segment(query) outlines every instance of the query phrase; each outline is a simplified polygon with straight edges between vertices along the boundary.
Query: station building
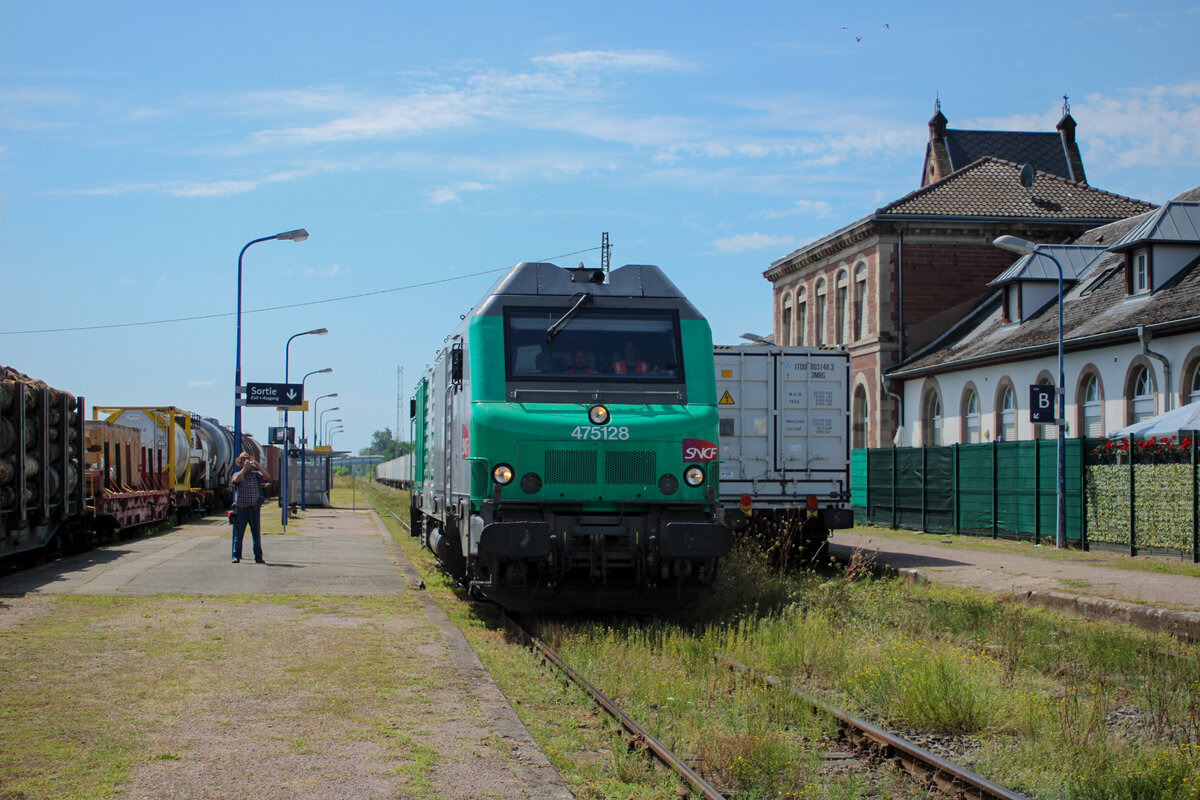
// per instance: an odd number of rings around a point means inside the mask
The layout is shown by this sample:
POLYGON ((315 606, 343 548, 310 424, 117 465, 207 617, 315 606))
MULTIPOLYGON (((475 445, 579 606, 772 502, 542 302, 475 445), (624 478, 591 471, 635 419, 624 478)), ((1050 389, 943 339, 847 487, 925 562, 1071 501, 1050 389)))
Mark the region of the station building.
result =
POLYGON ((890 385, 885 373, 930 345, 996 291, 989 284, 1012 265, 1012 256, 991 244, 1004 233, 1037 242, 1073 242, 1092 229, 1154 210, 1155 205, 1088 186, 1075 135, 1077 126, 1066 105, 1054 132, 973 131, 949 129, 939 103, 929 124, 929 137, 918 190, 773 262, 763 274, 773 287, 774 341, 789 345, 843 345, 851 354, 852 388, 852 447, 876 447, 892 445, 902 420, 902 387, 890 385), (1032 186, 1022 185, 1021 174, 1032 164, 1032 186))

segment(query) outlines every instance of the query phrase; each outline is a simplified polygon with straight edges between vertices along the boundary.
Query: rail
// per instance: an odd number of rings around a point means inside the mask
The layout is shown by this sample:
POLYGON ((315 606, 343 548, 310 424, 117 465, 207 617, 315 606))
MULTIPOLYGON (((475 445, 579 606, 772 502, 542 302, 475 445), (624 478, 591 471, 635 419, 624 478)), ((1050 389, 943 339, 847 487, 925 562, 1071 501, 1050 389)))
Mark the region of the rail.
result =
POLYGON ((507 614, 503 614, 504 625, 523 640, 525 644, 532 648, 566 674, 571 680, 584 689, 598 706, 619 722, 626 731, 637 741, 645 745, 656 758, 667 767, 674 770, 706 800, 728 800, 722 794, 708 783, 693 769, 623 711, 619 706, 562 660, 554 650, 538 639, 507 614))
POLYGON ((951 797, 975 800, 1030 800, 1027 796, 1002 787, 973 772, 933 754, 911 742, 785 684, 778 678, 764 674, 726 655, 718 653, 715 657, 730 668, 744 672, 773 687, 786 689, 816 708, 841 720, 851 743, 858 747, 881 750, 884 756, 896 759, 901 767, 915 779, 926 784, 951 797))

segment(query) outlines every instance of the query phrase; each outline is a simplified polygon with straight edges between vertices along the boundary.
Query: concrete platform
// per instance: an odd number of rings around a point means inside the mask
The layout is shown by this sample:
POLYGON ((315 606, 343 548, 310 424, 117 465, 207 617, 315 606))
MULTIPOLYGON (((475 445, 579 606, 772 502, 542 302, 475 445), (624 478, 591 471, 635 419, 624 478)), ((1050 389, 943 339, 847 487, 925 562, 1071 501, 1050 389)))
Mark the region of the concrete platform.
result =
MULTIPOLYGON (((377 515, 371 510, 310 509, 284 533, 263 536, 264 565, 255 564, 246 541, 241 564, 231 564, 231 526, 219 517, 185 524, 160 534, 110 546, 0 578, 0 596, 29 598, 66 594, 133 596, 190 595, 298 595, 414 596, 436 643, 421 642, 424 662, 443 671, 437 701, 430 697, 422 716, 405 719, 409 731, 438 731, 455 714, 466 715, 458 722, 463 732, 444 741, 425 736, 420 743, 439 752, 428 780, 437 787, 437 796, 465 800, 482 796, 563 799, 572 797, 570 790, 529 733, 462 634, 422 588, 420 577, 377 515)), ((239 777, 239 795, 227 794, 202 772, 217 761, 186 747, 180 761, 158 762, 136 771, 126 797, 274 797, 280 794, 266 765, 257 765, 244 750, 278 745, 266 734, 263 742, 231 741, 222 743, 221 775, 231 758, 239 777)), ((373 759, 363 757, 362 763, 338 763, 352 774, 368 776, 379 770, 373 759)), ((415 692, 425 675, 396 675, 398 694, 411 682, 415 692)), ((224 716, 189 720, 194 725, 222 730, 224 716)), ((323 793, 287 796, 346 797, 345 787, 326 787, 323 793)), ((404 796, 395 786, 378 796, 404 796)))
POLYGON ((263 535, 264 565, 254 564, 248 532, 240 565, 231 563, 231 526, 218 516, 181 525, 158 535, 115 544, 0 579, 0 594, 57 593, 131 595, 180 594, 386 594, 404 591, 406 582, 389 547, 395 544, 382 536, 370 510, 308 510, 303 520, 289 525, 287 533, 263 535))
POLYGON ((909 579, 947 583, 999 594, 1010 594, 1030 603, 1098 620, 1131 624, 1156 632, 1166 632, 1188 641, 1200 641, 1200 577, 1118 567, 1130 557, 1112 553, 1072 551, 1058 552, 1049 546, 1013 545, 1029 551, 1021 553, 989 548, 990 541, 966 536, 881 532, 874 534, 838 530, 830 539, 831 556, 847 561, 857 549, 874 555, 877 563, 888 566, 909 579))

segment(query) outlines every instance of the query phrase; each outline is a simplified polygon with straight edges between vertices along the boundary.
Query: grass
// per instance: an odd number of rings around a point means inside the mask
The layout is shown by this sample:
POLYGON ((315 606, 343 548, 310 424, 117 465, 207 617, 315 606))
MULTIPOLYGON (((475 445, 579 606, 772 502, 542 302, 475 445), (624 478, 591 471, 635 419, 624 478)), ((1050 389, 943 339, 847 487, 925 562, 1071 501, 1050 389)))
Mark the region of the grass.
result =
MULTIPOLYGON (((722 666, 714 656, 721 651, 880 723, 951 742, 970 766, 1005 785, 1042 798, 1200 798, 1200 652, 1197 647, 1129 628, 1091 623, 964 590, 873 579, 860 563, 837 575, 805 573, 781 575, 765 568, 762 554, 745 543, 724 565, 725 588, 696 611, 667 619, 579 618, 546 622, 545 635, 565 658, 722 788, 746 797, 905 797, 914 791, 879 774, 867 776, 823 775, 820 756, 833 731, 784 693, 770 691, 722 666)), ((407 516, 407 494, 372 488, 371 495, 437 598, 467 634, 539 741, 580 797, 633 796, 646 766, 614 744, 590 737, 578 697, 555 681, 548 681, 530 656, 505 642, 487 608, 468 603, 434 572, 430 559, 386 512, 407 516), (555 754, 597 748, 596 768, 582 768, 555 754)), ((999 549, 1028 553, 1030 546, 1000 542, 999 549)), ((670 786, 660 785, 649 796, 669 796, 670 786)))
MULTIPOLYGON (((402 733, 440 689, 418 650, 441 642, 440 633, 426 622, 414 597, 231 596, 198 598, 177 596, 147 598, 58 595, 42 611, 0 631, 0 798, 104 798, 122 795, 136 769, 154 763, 223 759, 229 755, 207 750, 205 743, 235 737, 242 743, 256 741, 269 760, 303 757, 330 781, 339 781, 337 754, 351 742, 372 743, 389 756, 383 762, 401 778, 406 797, 437 798, 431 777, 439 753, 402 733)), ((302 797, 308 778, 298 773, 280 779, 302 797)))
POLYGON ((1143 555, 1133 558, 1124 553, 1111 550, 1093 549, 1086 552, 1078 549, 1055 550, 1052 537, 1049 544, 1036 547, 1031 541, 1019 541, 1007 539, 993 539, 989 537, 917 532, 900 529, 863 525, 850 529, 849 533, 902 540, 949 549, 980 549, 1049 560, 1058 559, 1076 561, 1083 559, 1117 569, 1200 577, 1200 564, 1180 560, 1176 557, 1172 558, 1143 555))

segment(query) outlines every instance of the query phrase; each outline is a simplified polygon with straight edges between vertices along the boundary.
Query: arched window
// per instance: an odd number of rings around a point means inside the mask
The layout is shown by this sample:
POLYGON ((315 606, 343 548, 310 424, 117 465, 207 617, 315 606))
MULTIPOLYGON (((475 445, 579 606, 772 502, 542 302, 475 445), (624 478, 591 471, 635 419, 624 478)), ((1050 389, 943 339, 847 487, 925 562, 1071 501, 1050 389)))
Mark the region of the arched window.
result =
POLYGON ((859 449, 868 447, 869 412, 865 387, 860 386, 855 389, 852 410, 852 447, 859 449))
POLYGON ((932 389, 927 395, 922 412, 922 423, 924 444, 928 446, 940 446, 942 442, 942 427, 943 417, 940 393, 932 389))
POLYGON ((866 311, 867 265, 861 262, 856 268, 854 282, 854 311, 855 339, 859 340, 865 337, 868 329, 865 318, 866 311))
POLYGON ((780 342, 786 346, 792 344, 792 294, 789 292, 784 294, 782 301, 781 320, 781 337, 780 342))
POLYGON ((964 430, 962 439, 966 443, 981 443, 979 405, 978 394, 972 389, 968 389, 963 401, 963 409, 962 413, 964 430))
POLYGON ((796 302, 795 330, 796 332, 796 343, 800 345, 807 345, 807 292, 805 287, 801 286, 797 291, 796 302))
POLYGON ((1083 436, 1091 438, 1100 438, 1104 436, 1103 411, 1103 400, 1098 375, 1092 374, 1086 378, 1081 394, 1082 398, 1082 419, 1081 430, 1083 436))
POLYGON ((1004 387, 999 405, 1000 409, 999 432, 998 441, 1017 441, 1016 408, 1015 394, 1012 387, 1009 385, 1004 387))
POLYGON ((1135 373, 1132 383, 1131 412, 1131 422, 1136 422, 1155 416, 1155 400, 1152 376, 1149 369, 1145 366, 1140 366, 1135 373))
POLYGON ((1197 363, 1193 370, 1190 385, 1189 402, 1196 402, 1200 401, 1200 362, 1197 363))
POLYGON ((840 345, 845 343, 848 318, 847 311, 849 291, 849 285, 848 274, 844 269, 837 274, 835 296, 835 333, 834 340, 836 344, 840 345))
POLYGON ((825 345, 827 340, 826 309, 827 281, 823 278, 818 281, 816 288, 816 298, 815 321, 816 326, 815 339, 816 346, 821 346, 825 345))

